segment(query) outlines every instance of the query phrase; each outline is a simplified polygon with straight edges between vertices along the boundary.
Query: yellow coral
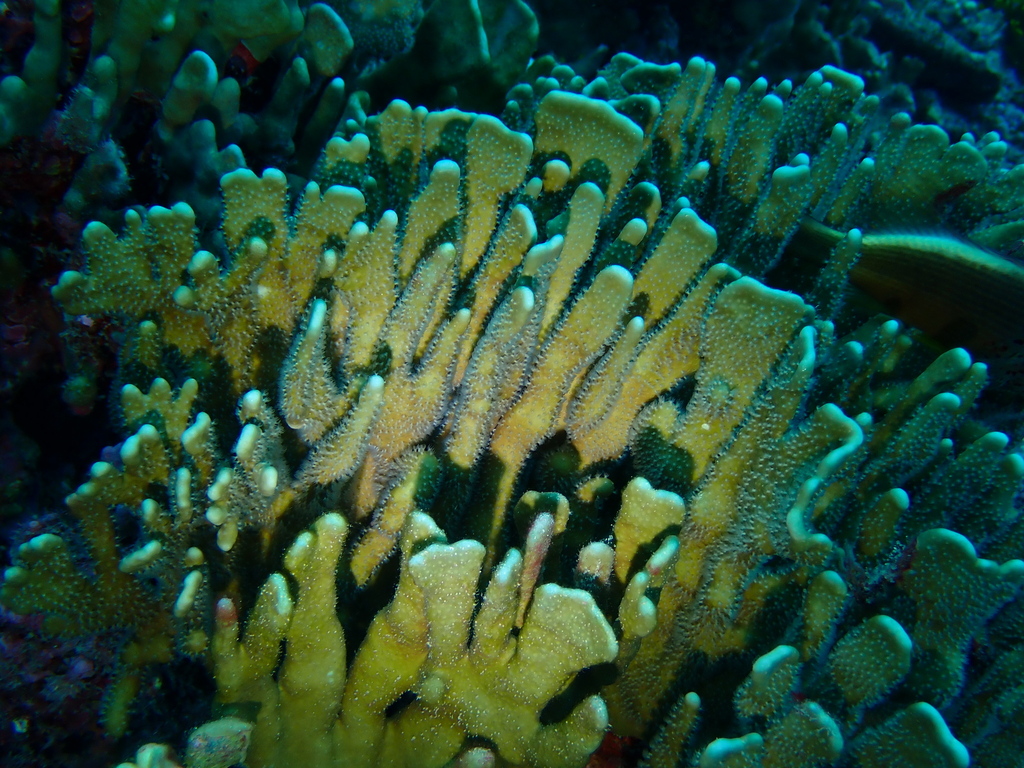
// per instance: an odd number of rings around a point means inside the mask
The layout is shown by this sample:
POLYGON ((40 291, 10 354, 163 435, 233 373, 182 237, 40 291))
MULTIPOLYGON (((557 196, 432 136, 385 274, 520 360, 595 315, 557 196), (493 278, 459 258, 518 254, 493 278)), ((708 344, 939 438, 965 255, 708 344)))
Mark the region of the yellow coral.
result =
MULTIPOLYGON (((96 583, 76 571, 60 538, 34 538, 5 577, 3 599, 17 609, 65 616, 69 584, 90 595, 89 623, 110 624, 136 602, 136 643, 205 653, 213 568, 226 572, 209 645, 221 707, 254 718, 249 765, 506 765, 580 766, 607 730, 648 738, 650 766, 872 764, 918 752, 957 766, 965 752, 940 710, 963 692, 965 647, 1017 593, 1023 567, 1012 499, 1024 467, 1005 436, 962 428, 987 374, 963 349, 941 354, 922 370, 899 323, 882 317, 836 339, 840 290, 867 237, 852 227, 885 207, 911 212, 981 171, 1000 175, 997 155, 967 143, 944 148, 930 129, 904 149, 880 148, 886 183, 866 188, 871 165, 856 154, 874 106, 858 79, 828 67, 799 87, 714 83, 706 61, 662 68, 619 56, 592 84, 554 67, 511 92, 504 121, 454 110, 436 113, 398 102, 328 143, 317 174, 290 215, 283 172, 226 174, 222 253, 196 250, 188 206, 129 215, 124 236, 94 224, 87 231, 88 269, 64 275, 54 294, 72 312, 126 315, 137 380, 124 388, 123 468, 103 464, 70 501, 98 561, 96 583), (811 214, 845 231, 809 271, 794 270, 785 245, 811 214), (121 557, 107 532, 117 503, 137 511, 145 531, 136 548, 121 557), (736 687, 729 738, 699 724, 706 700, 736 687), (195 376, 170 395, 167 348, 195 376), (159 597, 143 596, 133 573, 161 573, 159 597), (943 586, 971 609, 945 622, 943 586), (762 280, 770 271, 808 287, 802 296, 762 280), (968 520, 983 503, 985 524, 968 520), (886 699, 897 688, 908 707, 886 699)), ((980 191, 964 204, 964 219, 983 237, 993 223, 973 215, 980 191)))

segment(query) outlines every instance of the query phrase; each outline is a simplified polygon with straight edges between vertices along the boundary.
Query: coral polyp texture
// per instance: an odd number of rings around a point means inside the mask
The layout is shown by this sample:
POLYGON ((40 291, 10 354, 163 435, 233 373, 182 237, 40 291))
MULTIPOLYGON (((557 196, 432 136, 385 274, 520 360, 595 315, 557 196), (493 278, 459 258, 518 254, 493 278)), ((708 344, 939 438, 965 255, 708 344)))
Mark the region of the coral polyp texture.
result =
MULTIPOLYGON (((998 136, 956 141, 898 115, 881 135, 859 78, 827 67, 799 86, 717 81, 707 61, 661 67, 620 54, 592 82, 540 58, 497 118, 455 110, 432 112, 395 100, 378 116, 345 122, 303 186, 274 168, 225 174, 221 230, 198 232, 188 204, 128 211, 121 233, 95 222, 84 229, 85 267, 64 273, 52 294, 69 314, 119 317, 126 327, 114 413, 126 438, 67 501, 92 561, 83 569, 74 543, 46 533, 22 545, 0 595, 17 612, 44 612, 50 631, 71 635, 118 627, 129 637, 105 716, 111 734, 124 734, 144 675, 178 653, 207 658, 216 684, 213 720, 189 738, 185 764, 269 766, 584 766, 608 734, 643 740, 645 766, 761 766, 1000 766, 1021 750, 1024 519, 1014 505, 1024 461, 1008 438, 971 417, 988 369, 960 347, 938 352, 890 316, 860 318, 843 305, 849 281, 865 278, 882 255, 964 261, 940 238, 880 239, 871 227, 944 222, 992 248, 1020 237, 1019 169, 1004 169, 998 136), (140 523, 137 541, 118 540, 112 516, 129 508, 140 523)), ((138 751, 139 765, 173 764, 169 748, 150 744, 138 751)), ((981 330, 999 339, 1019 330, 998 316, 981 330)))

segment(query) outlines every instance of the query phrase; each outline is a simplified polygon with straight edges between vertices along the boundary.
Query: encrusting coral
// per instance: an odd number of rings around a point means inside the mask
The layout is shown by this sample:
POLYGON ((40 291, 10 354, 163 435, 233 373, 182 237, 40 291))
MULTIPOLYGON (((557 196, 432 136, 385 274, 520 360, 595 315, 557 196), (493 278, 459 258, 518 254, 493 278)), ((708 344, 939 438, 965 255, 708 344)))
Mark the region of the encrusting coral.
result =
MULTIPOLYGON (((799 86, 717 82, 707 61, 661 67, 620 55, 592 82, 541 58, 511 92, 502 119, 455 110, 432 112, 396 100, 377 116, 343 124, 291 209, 284 172, 235 170, 223 176, 223 228, 199 248, 189 205, 128 212, 122 235, 97 222, 85 228, 86 268, 64 273, 53 294, 69 313, 118 315, 126 322, 119 415, 127 434, 115 461, 99 462, 68 502, 92 555, 93 574, 82 573, 64 540, 47 533, 22 545, 0 595, 17 612, 45 611, 53 631, 75 633, 112 625, 129 631, 122 676, 106 714, 111 732, 123 733, 140 675, 175 652, 206 656, 214 672, 218 719, 190 741, 187 764, 264 766, 583 766, 608 732, 645 739, 647 766, 967 765, 995 766, 1024 746, 1020 725, 1024 519, 1014 505, 1024 461, 1005 436, 969 418, 987 370, 961 348, 929 355, 897 321, 882 316, 842 330, 844 287, 866 240, 858 226, 943 219, 993 248, 1020 235, 1019 169, 1004 170, 998 137, 957 141, 898 116, 868 155, 876 104, 855 76, 827 67, 799 86), (785 248, 810 217, 842 234, 811 267, 785 248), (118 547, 110 514, 118 505, 135 511, 143 533, 129 549, 118 547)), ((140 749, 139 764, 170 764, 167 749, 140 749)))

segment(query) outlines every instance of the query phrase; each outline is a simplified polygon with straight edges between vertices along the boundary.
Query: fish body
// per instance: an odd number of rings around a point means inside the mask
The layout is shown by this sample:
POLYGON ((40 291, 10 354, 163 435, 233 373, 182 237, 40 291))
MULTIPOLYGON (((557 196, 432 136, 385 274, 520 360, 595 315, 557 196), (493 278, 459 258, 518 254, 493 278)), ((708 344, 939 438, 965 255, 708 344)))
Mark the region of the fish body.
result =
MULTIPOLYGON (((1024 360, 1024 267, 1015 261, 991 252, 955 235, 943 233, 895 233, 863 234, 861 256, 850 271, 850 283, 878 303, 885 312, 922 331, 943 347, 965 347, 977 358, 989 361, 1024 360)), ((842 233, 807 217, 795 239, 796 250, 801 256, 813 249, 823 256, 843 237, 842 233)))

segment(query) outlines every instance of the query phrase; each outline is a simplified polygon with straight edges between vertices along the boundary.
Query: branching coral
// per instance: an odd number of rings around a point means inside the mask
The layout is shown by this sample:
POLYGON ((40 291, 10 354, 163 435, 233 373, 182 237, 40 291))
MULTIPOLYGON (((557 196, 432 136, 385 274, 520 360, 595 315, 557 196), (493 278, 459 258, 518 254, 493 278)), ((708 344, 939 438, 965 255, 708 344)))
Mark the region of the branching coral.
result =
POLYGON ((174 647, 212 659, 219 707, 252 723, 248 765, 582 765, 607 730, 647 740, 647 765, 885 765, 897 759, 960 766, 971 748, 983 765, 1020 746, 1009 702, 993 693, 1019 673, 1022 517, 1013 505, 1024 465, 1005 437, 968 421, 987 369, 957 348, 928 362, 897 321, 878 317, 839 338, 843 286, 867 240, 856 226, 944 216, 977 238, 996 243, 1020 226, 1012 179, 995 138, 955 142, 898 117, 877 149, 865 157, 875 104, 855 77, 827 67, 800 86, 716 82, 711 64, 655 66, 620 55, 591 83, 542 59, 512 92, 502 120, 460 111, 430 112, 398 102, 331 139, 291 215, 285 174, 237 170, 223 176, 224 224, 210 251, 198 248, 188 205, 129 213, 121 236, 99 223, 85 229, 86 269, 64 274, 53 295, 72 313, 120 315, 127 325, 120 413, 126 433, 118 464, 100 462, 69 503, 93 552, 95 579, 75 569, 66 543, 48 534, 25 543, 0 595, 19 611, 46 611, 67 632, 71 588, 89 595, 80 619, 132 631, 125 661, 136 673, 174 647), (810 216, 842 234, 811 267, 785 249, 810 216), (110 534, 112 506, 135 510, 144 532, 131 551, 119 552, 110 534), (967 665, 972 644, 986 647, 984 663, 967 665), (156 577, 145 590, 133 574, 156 577))
MULTIPOLYGON (((210 104, 219 115, 219 128, 237 137, 257 131, 256 125, 237 125, 239 82, 225 70, 230 57, 240 55, 254 67, 274 54, 288 62, 273 106, 262 115, 259 131, 278 141, 290 140, 297 118, 292 109, 314 79, 336 78, 352 54, 354 42, 344 19, 331 4, 294 0, 217 0, 213 2, 148 0, 140 3, 107 2, 96 4, 87 68, 62 116, 64 134, 75 145, 91 148, 99 142, 133 92, 139 91, 163 102, 157 131, 165 142, 192 121, 198 109, 210 104)), ((461 89, 468 103, 493 103, 513 83, 532 52, 537 38, 537 20, 525 3, 505 0, 479 4, 454 0, 422 12, 419 2, 388 4, 388 13, 366 12, 335 2, 355 24, 393 15, 409 26, 414 39, 392 53, 394 61, 365 75, 363 87, 391 96, 399 93, 431 100, 454 100, 461 89), (400 78, 409 69, 419 72, 417 78, 400 78)), ((19 73, 6 76, 0 89, 0 147, 37 131, 54 109, 68 77, 77 78, 80 73, 65 72, 60 0, 36 2, 32 22, 36 37, 19 73)), ((336 123, 345 104, 338 102, 340 83, 328 89, 320 111, 332 111, 336 123)), ((243 124, 253 118, 243 114, 243 124)))

